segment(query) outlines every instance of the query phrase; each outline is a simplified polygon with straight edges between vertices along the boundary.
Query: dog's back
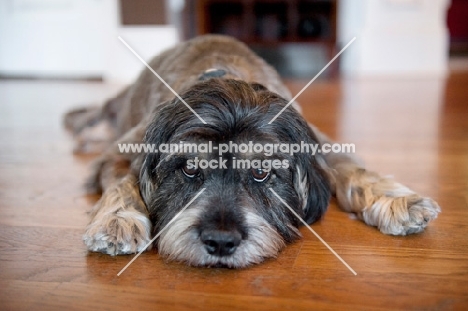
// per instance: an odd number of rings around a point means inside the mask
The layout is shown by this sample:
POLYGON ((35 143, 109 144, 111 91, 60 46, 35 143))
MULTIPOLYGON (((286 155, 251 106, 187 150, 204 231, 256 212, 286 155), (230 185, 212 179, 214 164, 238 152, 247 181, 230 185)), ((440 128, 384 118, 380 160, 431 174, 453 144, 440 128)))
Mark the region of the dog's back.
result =
MULTIPOLYGON (((244 44, 232 38, 219 35, 205 35, 180 44, 168 50, 153 58, 148 64, 175 92, 179 94, 204 79, 204 73, 211 70, 216 70, 223 73, 224 78, 236 79, 248 82, 257 82, 286 99, 291 99, 291 94, 281 81, 276 71, 262 59, 255 54, 244 44)), ((148 68, 144 68, 136 82, 128 87, 117 96, 108 100, 101 108, 82 108, 69 112, 65 117, 65 126, 70 129, 77 139, 77 146, 74 150, 79 153, 95 152, 99 153, 105 149, 106 143, 101 140, 113 141, 127 132, 138 124, 162 103, 173 98, 175 94, 148 68), (91 140, 94 145, 89 145, 91 140)))

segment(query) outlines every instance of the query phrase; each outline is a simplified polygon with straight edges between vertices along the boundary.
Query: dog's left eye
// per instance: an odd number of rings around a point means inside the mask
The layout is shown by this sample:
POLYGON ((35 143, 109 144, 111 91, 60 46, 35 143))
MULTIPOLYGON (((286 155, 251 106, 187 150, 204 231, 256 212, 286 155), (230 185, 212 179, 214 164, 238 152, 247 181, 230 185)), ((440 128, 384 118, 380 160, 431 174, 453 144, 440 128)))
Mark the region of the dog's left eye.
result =
POLYGON ((264 181, 269 177, 270 173, 271 172, 261 169, 252 169, 251 172, 253 177, 255 181, 259 182, 263 182, 264 181))
POLYGON ((199 176, 200 172, 200 171, 197 167, 193 166, 189 166, 187 164, 182 167, 183 174, 190 178, 193 178, 199 176))

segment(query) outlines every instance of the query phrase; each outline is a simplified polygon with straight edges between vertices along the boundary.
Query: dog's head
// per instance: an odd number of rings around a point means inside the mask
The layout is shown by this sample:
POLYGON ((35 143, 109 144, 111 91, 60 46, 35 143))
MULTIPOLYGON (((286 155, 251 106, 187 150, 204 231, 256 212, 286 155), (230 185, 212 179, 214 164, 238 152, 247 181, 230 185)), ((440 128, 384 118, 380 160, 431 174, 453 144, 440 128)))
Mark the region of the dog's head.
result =
POLYGON ((275 121, 269 124, 270 120, 287 105, 287 101, 258 84, 249 84, 238 80, 212 79, 195 85, 180 97, 204 120, 205 124, 179 100, 175 99, 160 106, 145 136, 145 142, 157 147, 165 145, 163 152, 147 154, 140 172, 141 192, 150 214, 155 234, 164 229, 157 241, 158 252, 167 258, 198 266, 224 266, 238 268, 261 262, 266 258, 276 256, 285 244, 301 237, 298 228, 300 221, 272 192, 270 188, 309 224, 319 219, 326 209, 330 195, 328 180, 315 155, 305 152, 286 152, 285 146, 293 144, 318 144, 317 140, 307 123, 294 109, 288 107, 275 121), (205 191, 169 224, 172 220, 204 187, 205 191))

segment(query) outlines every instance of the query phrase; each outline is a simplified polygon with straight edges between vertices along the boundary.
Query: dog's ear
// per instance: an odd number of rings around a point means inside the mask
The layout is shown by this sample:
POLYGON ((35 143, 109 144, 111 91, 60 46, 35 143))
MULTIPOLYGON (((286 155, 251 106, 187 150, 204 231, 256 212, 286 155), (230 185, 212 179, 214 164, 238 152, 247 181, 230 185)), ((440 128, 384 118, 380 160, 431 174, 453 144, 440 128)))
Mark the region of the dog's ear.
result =
POLYGON ((150 174, 150 170, 151 170, 147 162, 147 158, 145 158, 143 162, 142 166, 140 170, 139 180, 140 186, 140 192, 144 202, 148 205, 150 201, 152 195, 157 188, 157 187, 154 182, 154 178, 151 178, 150 174))
POLYGON ((309 225, 320 219, 325 212, 328 206, 330 198, 330 185, 326 174, 315 157, 308 154, 297 154, 296 169, 293 175, 294 177, 294 186, 297 193, 301 200, 302 217, 309 225))
MULTIPOLYGON (((171 100, 158 105, 158 110, 154 112, 153 119, 149 122, 142 142, 155 148, 167 142, 173 133, 175 127, 173 115, 176 113, 172 110, 177 107, 171 100)), ((159 180, 155 169, 159 164, 161 160, 161 154, 157 152, 147 152, 142 159, 140 170, 140 191, 145 202, 148 203, 151 196, 157 188, 159 180)))

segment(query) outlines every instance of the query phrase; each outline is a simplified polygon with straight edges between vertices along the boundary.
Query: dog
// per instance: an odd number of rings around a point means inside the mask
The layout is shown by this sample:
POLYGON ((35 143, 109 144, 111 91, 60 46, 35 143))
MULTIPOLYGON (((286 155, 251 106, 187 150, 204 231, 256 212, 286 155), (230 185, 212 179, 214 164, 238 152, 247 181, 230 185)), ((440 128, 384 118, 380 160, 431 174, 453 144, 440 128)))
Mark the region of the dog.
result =
POLYGON ((406 235, 420 232, 441 212, 438 204, 430 198, 424 197, 391 179, 368 170, 350 153, 275 152, 269 156, 260 153, 231 150, 221 155, 218 151, 204 152, 120 152, 119 145, 143 143, 156 146, 185 143, 196 144, 211 144, 215 149, 228 144, 249 144, 272 145, 301 143, 322 146, 333 141, 301 117, 299 104, 287 105, 292 97, 276 71, 241 42, 225 36, 207 35, 180 44, 155 57, 148 65, 181 97, 176 95, 148 69, 143 70, 137 81, 101 106, 74 110, 66 114, 64 122, 76 140, 75 153, 100 153, 86 187, 89 193, 103 193, 90 213, 91 219, 83 237, 88 250, 113 255, 141 252, 156 234, 160 234, 154 243, 160 255, 167 259, 186 263, 193 266, 243 268, 276 256, 288 244, 300 238, 300 221, 285 204, 309 224, 316 222, 326 211, 331 195, 336 196, 340 208, 356 215, 368 225, 377 227, 383 234, 406 235), (262 163, 270 159, 282 164, 274 168, 261 166, 234 168, 238 160, 262 163), (216 168, 192 164, 195 158, 210 161, 221 161, 226 167, 216 168), (270 122, 279 113, 278 118, 270 122))

